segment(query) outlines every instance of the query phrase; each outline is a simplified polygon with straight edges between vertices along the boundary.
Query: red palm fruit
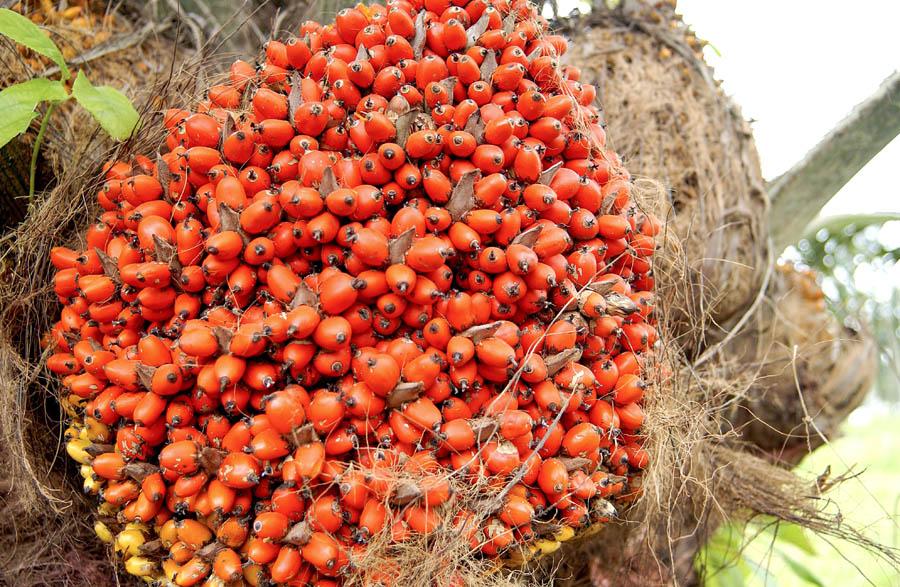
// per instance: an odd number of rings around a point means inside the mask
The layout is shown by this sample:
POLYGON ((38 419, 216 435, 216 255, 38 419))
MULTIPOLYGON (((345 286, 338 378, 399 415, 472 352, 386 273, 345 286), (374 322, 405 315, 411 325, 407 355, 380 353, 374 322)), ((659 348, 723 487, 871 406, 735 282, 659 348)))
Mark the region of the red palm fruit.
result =
POLYGON ((403 519, 413 531, 423 534, 429 534, 435 531, 440 524, 440 517, 436 509, 417 505, 411 505, 406 508, 403 513, 403 519))
POLYGON ((388 518, 388 511, 382 500, 375 498, 369 498, 363 507, 358 522, 358 527, 366 538, 376 535, 384 528, 388 518))
POLYGON ((406 406, 403 411, 404 416, 411 422, 422 428, 436 431, 439 429, 442 419, 440 411, 429 398, 421 397, 406 406))
POLYGON ((356 234, 352 244, 351 249, 355 255, 368 265, 378 267, 382 265, 387 261, 389 252, 388 247, 388 240, 386 236, 372 229, 366 228, 361 228, 356 234))
POLYGON ((537 481, 539 486, 544 493, 550 496, 559 494, 566 490, 569 484, 569 475, 564 463, 558 459, 554 458, 550 458, 544 460, 541 466, 537 481))
POLYGON ((313 339, 317 345, 325 349, 332 350, 338 350, 347 347, 350 343, 352 332, 351 324, 347 319, 341 316, 331 316, 320 321, 313 334, 313 339))
POLYGON ((645 383, 636 375, 628 373, 621 375, 615 385, 614 392, 614 396, 617 404, 626 404, 641 401, 644 391, 646 387, 645 383))
POLYGON ((609 433, 614 428, 619 428, 619 422, 618 416, 613 407, 609 402, 600 400, 596 402, 591 408, 588 413, 590 422, 596 426, 605 433, 609 433))
POLYGON ((212 568, 215 575, 223 581, 228 582, 236 581, 243 576, 241 556, 231 548, 223 548, 217 552, 213 560, 212 568))
POLYGON ((490 442, 484 445, 483 452, 483 459, 485 464, 490 472, 496 475, 508 475, 515 471, 521 462, 518 450, 515 446, 508 442, 490 442))
POLYGON ((255 536, 259 538, 277 541, 281 540, 287 533, 289 529, 290 521, 286 515, 273 511, 259 513, 255 518, 252 524, 252 531, 255 536))
POLYGON ((287 442, 283 439, 278 431, 273 428, 265 430, 254 436, 249 446, 252 454, 259 460, 266 461, 279 459, 290 453, 287 442))
POLYGON ((489 366, 500 367, 516 366, 515 351, 507 342, 497 337, 489 337, 476 343, 476 355, 479 361, 489 366))
POLYGON ((245 541, 249 534, 249 519, 236 516, 226 518, 216 530, 216 537, 219 542, 231 548, 239 548, 245 541))
POLYGON ((426 272, 434 270, 443 265, 444 261, 452 255, 452 249, 442 240, 436 237, 430 236, 426 236, 415 241, 406 254, 406 263, 413 269, 419 272, 426 272))
POLYGON ((245 548, 245 556, 251 562, 257 564, 267 564, 272 562, 276 559, 281 547, 276 543, 269 542, 258 538, 250 538, 247 542, 245 548))
POLYGON ((276 558, 269 566, 269 570, 272 580, 278 583, 286 583, 292 580, 300 573, 303 562, 300 552, 295 548, 286 545, 281 547, 276 558))
POLYGON ((303 559, 313 566, 319 571, 327 575, 335 573, 340 569, 340 547, 336 541, 326 533, 317 531, 312 533, 307 543, 302 547, 301 552, 303 559))
POLYGON ((266 281, 270 291, 278 300, 285 302, 290 302, 294 298, 301 282, 300 278, 289 268, 283 265, 275 265, 266 273, 266 281))
POLYGON ((615 412, 618 417, 623 430, 634 431, 639 429, 643 423, 644 419, 644 412, 638 403, 632 403, 616 407, 615 412))
POLYGON ((401 369, 397 361, 391 355, 383 353, 373 353, 360 362, 353 365, 354 375, 361 381, 367 384, 370 389, 377 395, 384 397, 399 383, 401 369))
POLYGON ((336 273, 319 284, 318 292, 320 303, 322 310, 331 315, 337 315, 342 313, 350 307, 356 302, 358 295, 357 286, 363 285, 357 282, 349 275, 342 273, 336 273))
POLYGON ((461 365, 466 363, 474 357, 476 350, 474 344, 470 338, 463 336, 454 336, 448 341, 446 350, 448 359, 452 365, 461 365))
POLYGON ((475 433, 469 421, 465 419, 458 419, 445 422, 441 427, 440 433, 443 444, 453 451, 458 452, 466 451, 473 447, 476 441, 475 433))
POLYGON ((510 494, 501 508, 498 513, 498 518, 510 527, 518 527, 530 523, 535 514, 534 507, 523 497, 514 494, 510 494))
POLYGON ((501 412, 498 416, 500 434, 508 440, 513 440, 531 432, 533 425, 533 421, 527 412, 519 410, 514 409, 501 412))
POLYGON ((166 445, 159 453, 159 462, 161 466, 181 474, 189 475, 197 471, 200 465, 200 455, 198 446, 194 441, 185 440, 166 445))
POLYGON ((320 433, 327 433, 332 431, 339 424, 345 413, 345 406, 338 393, 322 389, 317 391, 312 395, 310 404, 307 411, 309 419, 316 431, 320 433))
POLYGON ((285 474, 285 481, 301 482, 315 480, 322 472, 325 460, 325 450, 324 445, 320 442, 312 442, 300 446, 294 453, 294 460, 290 462, 295 465, 290 475, 285 474))

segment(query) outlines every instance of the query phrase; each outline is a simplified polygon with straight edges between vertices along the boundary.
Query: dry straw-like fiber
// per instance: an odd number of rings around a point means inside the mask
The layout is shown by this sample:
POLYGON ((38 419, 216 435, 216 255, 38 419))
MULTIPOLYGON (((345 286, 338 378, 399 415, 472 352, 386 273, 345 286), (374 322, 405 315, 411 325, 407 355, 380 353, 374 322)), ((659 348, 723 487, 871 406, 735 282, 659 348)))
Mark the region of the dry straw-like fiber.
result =
POLYGON ((766 218, 768 201, 752 134, 738 107, 720 91, 709 68, 698 55, 684 27, 674 29, 671 13, 639 2, 624 2, 614 11, 599 9, 586 20, 590 26, 572 26, 574 41, 568 60, 582 68, 584 81, 595 84, 610 127, 610 141, 634 176, 656 179, 670 190, 663 201, 669 230, 681 243, 687 259, 684 280, 673 282, 658 281, 660 293, 672 302, 675 333, 682 346, 692 354, 721 338, 764 283, 768 255, 766 218))

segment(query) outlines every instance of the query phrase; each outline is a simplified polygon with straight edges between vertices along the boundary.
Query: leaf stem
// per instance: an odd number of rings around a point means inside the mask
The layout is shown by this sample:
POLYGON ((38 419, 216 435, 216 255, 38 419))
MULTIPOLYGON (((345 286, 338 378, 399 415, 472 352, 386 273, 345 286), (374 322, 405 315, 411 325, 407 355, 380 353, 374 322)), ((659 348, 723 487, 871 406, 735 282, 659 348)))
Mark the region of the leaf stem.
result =
POLYGON ((44 134, 50 118, 55 110, 57 103, 50 103, 43 117, 33 148, 30 166, 29 199, 30 204, 35 192, 35 186, 37 163, 44 134))

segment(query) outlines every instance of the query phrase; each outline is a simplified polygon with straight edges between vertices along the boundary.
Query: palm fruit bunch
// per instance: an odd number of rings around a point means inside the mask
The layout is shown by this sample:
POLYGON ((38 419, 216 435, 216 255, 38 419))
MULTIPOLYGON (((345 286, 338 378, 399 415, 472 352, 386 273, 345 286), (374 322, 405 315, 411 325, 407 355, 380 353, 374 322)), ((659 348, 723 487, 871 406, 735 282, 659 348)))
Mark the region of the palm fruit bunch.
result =
POLYGON ((227 82, 213 86, 194 109, 165 112, 165 154, 108 163, 97 199, 103 211, 76 248, 54 248, 55 290, 63 310, 47 339, 49 369, 61 378, 65 406, 72 419, 67 452, 81 464, 86 490, 99 496, 98 534, 121 552, 126 570, 151 582, 180 585, 339 585, 349 579, 374 538, 396 545, 449 528, 470 543, 469 556, 498 560, 531 547, 548 528, 575 530, 602 522, 640 493, 641 471, 649 464, 642 434, 643 398, 656 339, 651 261, 660 222, 635 203, 630 176, 607 144, 592 86, 579 83, 579 69, 559 64, 568 42, 551 33, 533 5, 523 0, 389 0, 385 6, 359 6, 338 12, 334 24, 303 23, 295 37, 268 43, 260 63, 234 62, 227 82), (476 502, 459 487, 480 487, 476 502))

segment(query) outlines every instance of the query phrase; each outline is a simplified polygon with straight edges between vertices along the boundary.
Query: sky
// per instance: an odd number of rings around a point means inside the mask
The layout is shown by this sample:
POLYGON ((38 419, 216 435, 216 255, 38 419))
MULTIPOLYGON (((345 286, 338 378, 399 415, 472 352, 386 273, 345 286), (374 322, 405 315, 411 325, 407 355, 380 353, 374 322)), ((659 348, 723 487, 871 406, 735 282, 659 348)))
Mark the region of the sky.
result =
MULTIPOLYGON (((773 179, 794 165, 860 102, 874 92, 885 78, 900 68, 900 37, 895 28, 900 19, 900 0, 816 0, 758 0, 750 1, 678 0, 678 10, 698 35, 712 43, 706 55, 727 93, 733 97, 752 124, 765 178, 773 179)), ((885 212, 900 213, 900 137, 888 145, 841 190, 821 211, 820 218, 834 215, 885 212)), ((887 305, 900 287, 900 263, 888 269, 862 265, 852 274, 857 288, 887 305)), ((886 224, 879 237, 885 246, 900 246, 900 221, 886 224)), ((869 420, 879 409, 874 399, 853 413, 853 421, 869 420)))
MULTIPOLYGON (((895 27, 900 20, 900 0, 857 0, 851 3, 844 0, 756 0, 752 1, 678 0, 679 11, 700 37, 709 41, 715 49, 707 48, 707 57, 727 92, 741 105, 744 116, 752 121, 764 175, 768 180, 776 177, 799 160, 839 121, 878 87, 883 80, 900 67, 900 38, 895 27)), ((891 211, 900 213, 900 139, 895 139, 824 208, 823 215, 891 211)))

